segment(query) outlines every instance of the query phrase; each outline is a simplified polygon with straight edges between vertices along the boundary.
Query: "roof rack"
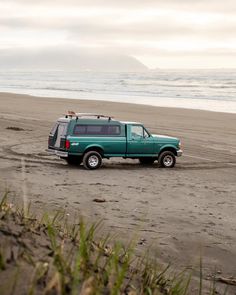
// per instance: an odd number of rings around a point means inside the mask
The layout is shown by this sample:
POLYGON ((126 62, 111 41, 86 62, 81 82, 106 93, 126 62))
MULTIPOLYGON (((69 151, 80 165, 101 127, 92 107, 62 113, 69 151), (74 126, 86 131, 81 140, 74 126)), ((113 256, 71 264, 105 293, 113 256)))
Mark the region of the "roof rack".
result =
POLYGON ((114 117, 101 114, 89 113, 76 113, 73 111, 68 111, 65 115, 66 118, 70 117, 73 118, 71 117, 76 117, 76 119, 84 117, 96 117, 97 119, 104 118, 108 118, 109 121, 114 118, 114 117))

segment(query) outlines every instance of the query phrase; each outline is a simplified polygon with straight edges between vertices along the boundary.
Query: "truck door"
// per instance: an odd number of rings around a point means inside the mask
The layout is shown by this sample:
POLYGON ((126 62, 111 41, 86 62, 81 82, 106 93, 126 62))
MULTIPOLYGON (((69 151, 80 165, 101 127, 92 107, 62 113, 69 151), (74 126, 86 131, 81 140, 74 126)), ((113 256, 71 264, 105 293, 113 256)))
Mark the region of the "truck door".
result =
POLYGON ((138 155, 143 156, 148 154, 151 155, 154 153, 154 144, 152 136, 148 134, 148 133, 144 128, 142 125, 128 125, 127 128, 127 154, 134 155, 138 155))

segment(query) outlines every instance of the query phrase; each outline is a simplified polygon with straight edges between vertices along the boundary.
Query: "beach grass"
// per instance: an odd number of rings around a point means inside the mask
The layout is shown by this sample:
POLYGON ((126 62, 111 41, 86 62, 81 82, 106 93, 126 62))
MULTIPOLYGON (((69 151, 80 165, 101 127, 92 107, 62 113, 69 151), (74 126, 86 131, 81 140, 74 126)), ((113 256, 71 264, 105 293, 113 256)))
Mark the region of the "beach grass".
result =
MULTIPOLYGON (((170 265, 162 266, 146 254, 139 258, 135 254, 135 240, 125 245, 110 235, 100 237, 97 233, 102 226, 101 222, 89 225, 81 218, 75 222, 71 222, 64 211, 58 211, 53 215, 46 213, 38 218, 28 206, 26 210, 9 202, 7 191, 0 202, 0 294, 26 294, 30 295, 43 294, 70 294, 74 295, 79 294, 110 294, 114 295, 123 294, 135 295, 142 294, 160 294, 181 295, 192 294, 190 286, 192 276, 191 272, 183 271, 173 273, 170 265)), ((195 294, 203 295, 202 259, 200 261, 199 285, 195 294)), ((208 293, 212 295, 217 293, 215 282, 213 281, 208 293)))

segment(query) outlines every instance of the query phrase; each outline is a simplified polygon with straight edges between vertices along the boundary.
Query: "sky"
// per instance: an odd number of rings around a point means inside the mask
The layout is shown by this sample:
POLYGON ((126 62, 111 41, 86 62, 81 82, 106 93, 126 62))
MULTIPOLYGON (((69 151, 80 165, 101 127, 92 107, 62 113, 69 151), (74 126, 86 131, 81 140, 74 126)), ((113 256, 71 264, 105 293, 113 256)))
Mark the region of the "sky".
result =
POLYGON ((0 52, 9 52, 13 57, 17 58, 17 51, 33 52, 56 48, 73 50, 78 52, 85 51, 114 55, 119 54, 137 59, 150 69, 160 68, 236 68, 236 0, 120 0, 87 0, 83 1, 79 0, 0 0, 0 52))

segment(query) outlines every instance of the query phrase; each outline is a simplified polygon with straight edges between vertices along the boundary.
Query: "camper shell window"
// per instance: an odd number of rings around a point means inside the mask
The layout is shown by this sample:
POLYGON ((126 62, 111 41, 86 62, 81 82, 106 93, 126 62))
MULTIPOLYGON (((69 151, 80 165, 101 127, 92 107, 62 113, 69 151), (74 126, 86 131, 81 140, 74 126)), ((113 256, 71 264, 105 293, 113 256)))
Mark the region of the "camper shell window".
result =
POLYGON ((74 128, 73 134, 79 136, 93 135, 98 136, 119 136, 121 132, 121 129, 119 125, 88 125, 77 124, 74 128))

